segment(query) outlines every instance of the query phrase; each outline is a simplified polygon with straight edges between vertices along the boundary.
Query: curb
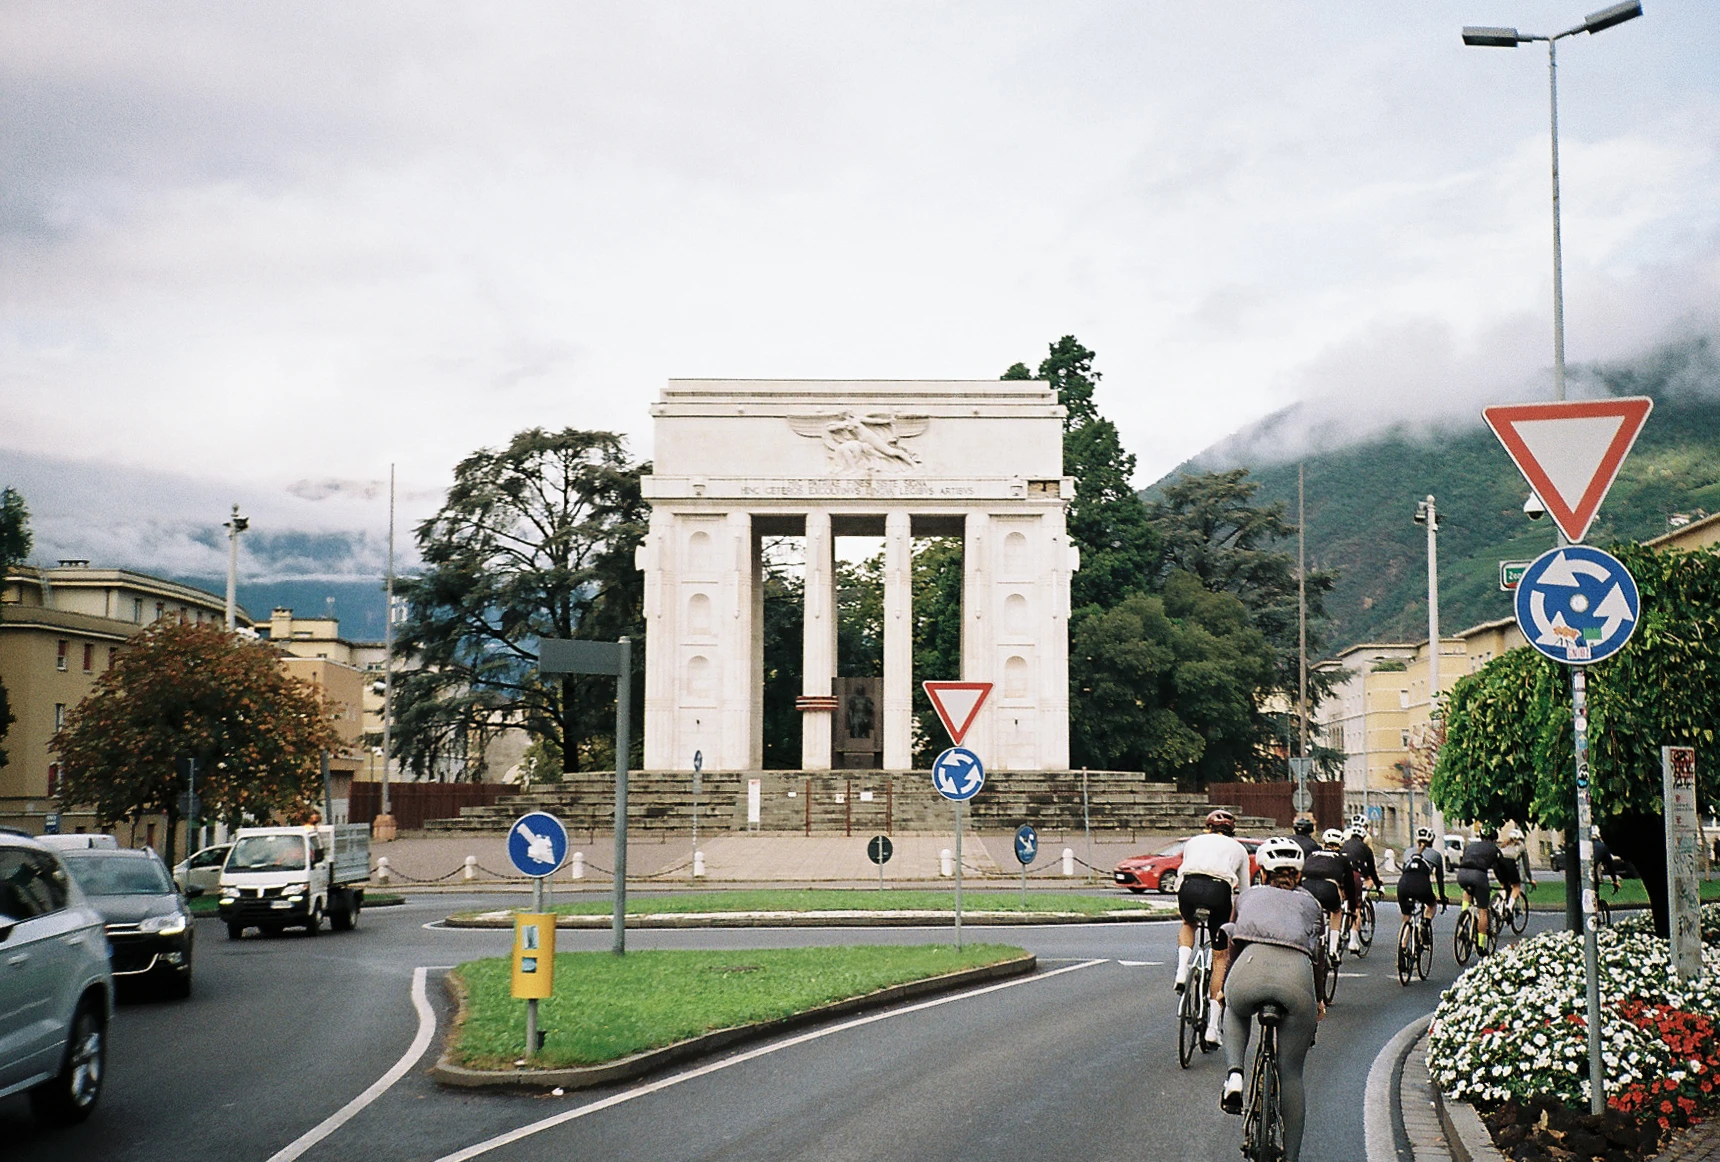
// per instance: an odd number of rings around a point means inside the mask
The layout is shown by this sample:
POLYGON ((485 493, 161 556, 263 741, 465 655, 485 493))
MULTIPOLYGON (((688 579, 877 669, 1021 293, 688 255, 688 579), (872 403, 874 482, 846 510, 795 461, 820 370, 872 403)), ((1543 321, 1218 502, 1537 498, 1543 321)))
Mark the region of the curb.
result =
MULTIPOLYGON (((521 1087, 577 1089, 630 1080, 688 1059, 707 1056, 739 1043, 764 1039, 801 1026, 879 1006, 1033 972, 1037 966, 1036 956, 1028 955, 1011 961, 893 986, 771 1021, 725 1029, 597 1066, 551 1069, 477 1070, 453 1063, 446 1049, 429 1073, 433 1080, 447 1086, 460 1088, 521 1087)), ((465 989, 449 972, 443 979, 458 1008, 448 1036, 465 1021, 466 1011, 465 989)))
MULTIPOLYGON (((880 912, 834 911, 830 912, 765 912, 665 913, 626 916, 627 929, 741 928, 752 927, 913 927, 954 924, 954 912, 920 911, 880 912)), ((1096 915, 1060 912, 1035 913, 963 911, 963 923, 986 926, 1133 923, 1178 919, 1175 909, 1115 911, 1096 915)), ((513 930, 513 911, 448 916, 441 922, 447 928, 513 930)), ((613 916, 557 914, 557 929, 611 929, 613 916)))
POLYGON ((1400 1162, 1406 1156, 1407 1135, 1400 1135, 1401 1111, 1400 1079, 1403 1062, 1430 1024, 1433 1016, 1431 1012, 1410 1023, 1396 1033, 1377 1054, 1370 1068, 1365 1088, 1364 1115, 1364 1131, 1367 1162, 1400 1162))
POLYGON ((1435 1100, 1454 1162, 1509 1162, 1494 1145, 1490 1133, 1473 1107, 1467 1103, 1447 1099, 1435 1085, 1435 1100))

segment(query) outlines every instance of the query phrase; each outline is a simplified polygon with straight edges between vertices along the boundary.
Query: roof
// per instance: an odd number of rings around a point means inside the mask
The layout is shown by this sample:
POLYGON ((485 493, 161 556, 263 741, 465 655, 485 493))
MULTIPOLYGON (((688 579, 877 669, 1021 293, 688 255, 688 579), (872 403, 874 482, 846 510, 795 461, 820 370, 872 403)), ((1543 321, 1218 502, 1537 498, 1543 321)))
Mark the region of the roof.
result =
POLYGON ((1681 542, 1689 538, 1695 533, 1713 528, 1720 533, 1720 512, 1690 522, 1659 536, 1642 542, 1644 547, 1657 548, 1678 547, 1681 542))
POLYGON ((9 603, 0 606, 0 629, 41 629, 100 637, 122 643, 145 627, 131 622, 85 614, 68 612, 45 607, 9 603))

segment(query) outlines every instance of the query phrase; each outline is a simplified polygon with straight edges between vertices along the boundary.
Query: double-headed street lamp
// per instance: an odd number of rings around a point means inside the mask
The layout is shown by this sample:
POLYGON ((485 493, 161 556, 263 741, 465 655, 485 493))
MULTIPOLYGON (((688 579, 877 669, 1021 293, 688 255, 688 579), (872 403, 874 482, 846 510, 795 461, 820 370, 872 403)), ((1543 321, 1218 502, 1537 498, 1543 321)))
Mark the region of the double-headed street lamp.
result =
POLYGON ((1563 309, 1557 97, 1557 68, 1556 45, 1559 40, 1581 33, 1592 34, 1643 15, 1640 0, 1627 0, 1587 15, 1581 25, 1549 36, 1522 33, 1514 28, 1467 26, 1462 31, 1463 42, 1469 46, 1513 48, 1522 43, 1545 42, 1548 48, 1550 105, 1554 318, 1554 372, 1556 401, 1565 399, 1565 354, 1563 309))

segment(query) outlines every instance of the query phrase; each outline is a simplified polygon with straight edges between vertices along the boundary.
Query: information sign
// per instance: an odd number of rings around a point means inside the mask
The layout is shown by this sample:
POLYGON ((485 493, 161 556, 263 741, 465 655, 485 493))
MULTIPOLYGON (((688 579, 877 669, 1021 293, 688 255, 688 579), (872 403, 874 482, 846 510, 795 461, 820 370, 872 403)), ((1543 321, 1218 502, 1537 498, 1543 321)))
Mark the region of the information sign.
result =
POLYGON ((1665 805, 1664 821, 1669 885, 1670 932, 1673 967, 1684 982, 1699 979, 1703 973, 1701 920, 1699 848, 1702 834, 1696 794, 1696 753, 1694 747, 1666 746, 1661 748, 1665 805))
POLYGON ((869 840, 866 848, 868 859, 875 864, 881 866, 889 861, 893 854, 893 844, 889 837, 882 835, 876 835, 869 840))

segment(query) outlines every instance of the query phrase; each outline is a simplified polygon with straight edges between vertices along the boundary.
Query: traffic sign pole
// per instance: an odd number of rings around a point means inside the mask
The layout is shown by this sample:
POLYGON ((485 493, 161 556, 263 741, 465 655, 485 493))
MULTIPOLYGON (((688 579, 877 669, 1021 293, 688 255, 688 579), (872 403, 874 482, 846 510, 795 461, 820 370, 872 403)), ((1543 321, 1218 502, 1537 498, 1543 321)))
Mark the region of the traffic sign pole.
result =
POLYGON ((1605 1082, 1601 1046, 1601 1016, 1598 983, 1598 910, 1594 864, 1586 697, 1586 667, 1576 665, 1572 670, 1572 697, 1576 778, 1576 795, 1579 863, 1582 880, 1583 945, 1590 1066, 1591 1112, 1600 1116, 1605 1110, 1605 1082))
POLYGON ((954 922, 955 943, 958 950, 962 948, 962 856, 965 804, 961 799, 954 802, 955 816, 955 899, 954 922))

